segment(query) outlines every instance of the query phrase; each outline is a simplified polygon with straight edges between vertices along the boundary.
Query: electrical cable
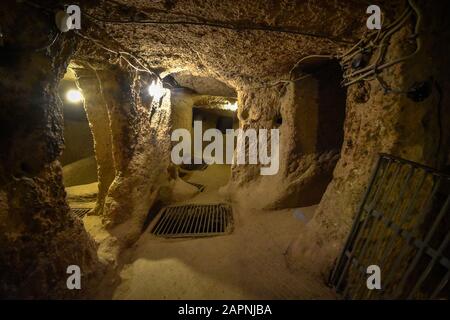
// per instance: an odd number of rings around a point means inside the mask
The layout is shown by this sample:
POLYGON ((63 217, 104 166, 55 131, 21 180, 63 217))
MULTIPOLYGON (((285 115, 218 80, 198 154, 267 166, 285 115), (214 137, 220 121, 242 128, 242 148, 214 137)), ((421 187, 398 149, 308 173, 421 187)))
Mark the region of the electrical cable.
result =
MULTIPOLYGON (((414 56, 420 51, 422 47, 422 43, 419 34, 422 19, 422 15, 419 9, 413 0, 407 0, 410 6, 416 14, 416 22, 413 36, 416 41, 416 50, 412 53, 404 57, 379 65, 386 51, 387 44, 386 43, 387 38, 400 28, 411 14, 411 11, 403 18, 399 24, 395 26, 394 31, 390 29, 383 38, 381 48, 378 54, 375 64, 353 73, 349 75, 344 75, 344 86, 348 86, 357 82, 363 80, 369 76, 374 75, 384 69, 392 66, 399 63, 406 61, 410 59, 414 56), (357 78, 345 82, 349 78, 356 75, 361 74, 359 73, 364 73, 357 78)), ((402 91, 400 90, 389 89, 390 92, 402 91)))
POLYGON ((348 44, 352 42, 350 41, 322 34, 317 34, 317 33, 285 29, 280 27, 257 25, 248 26, 228 24, 221 22, 216 22, 204 20, 205 21, 173 21, 151 20, 114 20, 96 17, 90 14, 85 12, 84 15, 98 22, 112 24, 132 24, 155 25, 183 25, 200 26, 220 28, 225 29, 239 31, 262 31, 282 33, 294 34, 329 40, 333 42, 347 43, 348 44))
POLYGON ((410 90, 407 90, 395 89, 387 85, 387 83, 382 79, 381 79, 379 74, 377 73, 375 73, 373 77, 374 77, 375 80, 377 80, 383 89, 385 93, 393 93, 402 94, 406 94, 410 93, 410 90))
MULTIPOLYGON (((338 57, 342 62, 344 64, 352 60, 356 54, 371 51, 369 50, 377 46, 374 44, 378 41, 383 33, 388 31, 400 23, 409 10, 407 7, 403 12, 396 20, 384 28, 380 29, 376 32, 372 31, 368 36, 364 35, 361 40, 345 53, 338 57), (365 42, 369 43, 364 46, 361 45, 365 42), (354 50, 359 48, 359 50, 351 54, 354 50), (373 40, 371 38, 377 36, 373 40)), ((384 16, 382 16, 382 17, 384 21, 384 16)))
MULTIPOLYGON (((375 44, 383 34, 382 43, 387 39, 389 35, 393 34, 405 20, 411 8, 407 8, 397 19, 386 27, 385 31, 381 29, 368 35, 364 35, 358 42, 343 54, 339 55, 311 55, 303 58, 296 62, 289 74, 291 79, 293 72, 300 64, 306 60, 314 58, 336 59, 340 60, 341 66, 346 70, 350 68, 351 61, 357 54, 366 52, 375 47, 381 47, 375 44), (364 45, 365 41, 369 44, 364 45)), ((380 53, 376 60, 377 62, 370 66, 358 71, 355 75, 370 70, 376 66, 382 55, 380 53)), ((367 80, 371 77, 370 79, 375 79, 375 75, 364 75, 360 80, 367 80)), ((351 77, 353 75, 347 75, 344 71, 344 79, 351 77)))
MULTIPOLYGON (((289 73, 289 79, 279 80, 267 86, 274 86, 280 83, 287 82, 295 82, 305 78, 291 79, 293 71, 302 63, 307 60, 312 58, 339 59, 342 66, 345 70, 343 76, 344 77, 343 86, 349 86, 357 82, 376 78, 386 92, 407 93, 406 91, 389 88, 386 83, 379 77, 378 73, 384 69, 412 58, 421 48, 421 40, 418 36, 422 17, 421 12, 413 0, 408 0, 409 7, 397 19, 386 28, 387 31, 382 32, 381 29, 364 37, 342 55, 311 55, 302 58, 294 64, 289 73), (381 65, 380 64, 387 50, 387 41, 406 21, 410 16, 412 12, 409 8, 412 8, 417 17, 414 35, 416 42, 416 50, 409 55, 381 65), (370 50, 377 46, 379 49, 375 62, 369 66, 349 74, 346 71, 350 69, 348 65, 356 54, 370 50), (380 45, 375 44, 382 35, 380 45), (365 46, 361 46, 366 42, 368 42, 365 46)), ((204 26, 221 28, 240 31, 245 30, 255 30, 288 33, 327 39, 331 41, 350 43, 349 41, 334 38, 329 36, 294 30, 289 30, 277 27, 255 25, 251 26, 243 26, 207 21, 166 21, 144 20, 109 20, 96 17, 84 11, 84 15, 93 20, 104 23, 130 24, 179 25, 185 25, 204 26)), ((137 71, 143 72, 147 72, 155 76, 162 82, 161 76, 149 68, 145 60, 137 56, 126 51, 117 51, 104 45, 101 41, 75 31, 77 35, 92 42, 101 48, 118 56, 119 61, 122 59, 130 66, 137 71), (139 66, 134 65, 126 56, 132 58, 139 66)), ((48 9, 29 1, 24 1, 24 3, 48 12, 48 9)), ((59 36, 59 32, 49 45, 36 50, 41 51, 51 47, 56 41, 59 36)))
POLYGON ((409 19, 410 14, 409 14, 405 16, 404 16, 400 23, 390 30, 384 35, 381 41, 380 48, 374 63, 373 64, 362 69, 358 70, 354 72, 349 75, 343 76, 346 78, 350 78, 365 72, 370 71, 377 67, 380 62, 385 54, 385 53, 387 49, 387 39, 389 39, 391 35, 393 35, 406 21, 408 17, 409 19))
POLYGON ((159 74, 153 71, 147 66, 146 67, 146 62, 142 62, 143 59, 137 56, 126 51, 118 51, 110 48, 105 45, 99 40, 86 35, 78 31, 75 31, 75 34, 84 39, 90 41, 99 47, 107 51, 116 55, 119 59, 123 59, 130 66, 135 70, 139 72, 147 72, 156 77, 162 82, 163 82, 159 74), (140 68, 135 65, 128 59, 125 56, 131 57, 139 64, 141 68, 140 68))

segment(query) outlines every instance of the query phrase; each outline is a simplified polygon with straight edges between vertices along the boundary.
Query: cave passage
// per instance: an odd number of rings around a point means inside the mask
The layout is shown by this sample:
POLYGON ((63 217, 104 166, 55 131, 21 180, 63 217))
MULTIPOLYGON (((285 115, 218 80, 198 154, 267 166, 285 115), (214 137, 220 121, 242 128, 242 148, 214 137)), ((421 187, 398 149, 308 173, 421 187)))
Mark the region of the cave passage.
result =
POLYGON ((94 209, 97 198, 98 190, 97 166, 94 149, 94 142, 88 119, 85 110, 83 92, 77 87, 76 80, 76 75, 72 69, 68 69, 59 86, 58 95, 62 102, 63 115, 64 121, 64 141, 65 147, 59 160, 62 167, 64 185, 67 195, 67 201, 71 209, 82 216, 94 209))
POLYGON ((449 34, 448 3, 422 0, 380 0, 371 15, 364 1, 225 1, 221 0, 95 1, 79 0, 75 6, 52 0, 3 1, 0 5, 0 299, 288 299, 448 299, 450 125, 449 34), (376 21, 378 6, 381 13, 379 30, 376 21))

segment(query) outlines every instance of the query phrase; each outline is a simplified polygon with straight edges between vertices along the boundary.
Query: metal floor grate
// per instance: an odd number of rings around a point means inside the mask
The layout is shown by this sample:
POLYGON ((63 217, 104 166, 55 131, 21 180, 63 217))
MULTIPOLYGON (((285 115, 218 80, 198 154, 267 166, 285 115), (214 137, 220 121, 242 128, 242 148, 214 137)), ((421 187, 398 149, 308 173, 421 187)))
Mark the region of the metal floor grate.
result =
POLYGON ((205 186, 201 184, 196 183, 187 181, 187 183, 188 183, 198 188, 200 192, 203 192, 205 190, 205 186))
POLYGON ((164 207, 158 215, 158 219, 151 230, 152 234, 165 237, 199 237, 221 235, 231 233, 233 225, 232 207, 227 204, 189 204, 187 205, 179 205, 164 207))
POLYGON ((450 207, 450 176, 416 163, 388 155, 382 154, 379 160, 342 253, 331 276, 330 283, 345 299, 437 299, 445 297, 449 291, 450 261, 450 207), (366 284, 368 265, 377 265, 381 270, 381 290, 369 290, 366 284))
POLYGON ((71 211, 77 216, 81 219, 88 213, 93 209, 91 208, 71 208, 71 211))

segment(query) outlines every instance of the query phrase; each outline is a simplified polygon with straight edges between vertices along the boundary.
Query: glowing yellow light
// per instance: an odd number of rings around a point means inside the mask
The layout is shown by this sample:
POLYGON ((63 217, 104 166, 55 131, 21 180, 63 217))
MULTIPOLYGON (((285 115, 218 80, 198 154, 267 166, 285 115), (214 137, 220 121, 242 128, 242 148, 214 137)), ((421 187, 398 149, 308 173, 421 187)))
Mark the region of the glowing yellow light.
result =
POLYGON ((237 102, 231 103, 232 102, 228 102, 225 106, 226 109, 229 110, 233 111, 237 111, 238 107, 237 102))
POLYGON ((77 103, 82 101, 83 100, 83 96, 81 92, 79 90, 71 89, 66 94, 66 98, 69 102, 73 103, 77 103))
POLYGON ((148 86, 148 91, 151 96, 157 100, 161 98, 165 94, 165 90, 160 82, 153 81, 149 87, 148 86))

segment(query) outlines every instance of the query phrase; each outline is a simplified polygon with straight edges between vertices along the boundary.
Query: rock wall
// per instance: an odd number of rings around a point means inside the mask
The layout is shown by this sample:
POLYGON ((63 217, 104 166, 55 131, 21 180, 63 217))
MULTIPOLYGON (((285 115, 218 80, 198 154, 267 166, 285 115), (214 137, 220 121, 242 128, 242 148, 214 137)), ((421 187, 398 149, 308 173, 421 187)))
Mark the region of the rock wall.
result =
MULTIPOLYGON (((422 21, 420 33, 421 49, 416 56, 402 64, 398 64, 381 72, 380 76, 393 88, 407 90, 416 82, 430 81, 430 95, 420 102, 415 102, 403 94, 392 92, 387 94, 378 81, 372 80, 364 83, 351 85, 348 89, 344 142, 339 161, 333 173, 333 179, 326 192, 313 219, 305 230, 291 246, 289 260, 294 267, 305 270, 310 268, 305 265, 313 265, 317 273, 326 278, 334 260, 337 257, 349 231, 363 193, 366 188, 378 154, 382 152, 391 154, 441 169, 444 167, 449 148, 449 79, 447 72, 449 65, 447 54, 448 35, 442 27, 448 25, 442 6, 421 1, 422 21)), ((387 50, 387 62, 415 51, 414 41, 411 41, 412 25, 407 25, 394 35, 387 50)))
MULTIPOLYGON (((354 10, 354 4, 335 4, 317 12, 312 20, 309 6, 284 5, 275 11, 268 5, 258 10, 251 4, 223 4, 222 10, 216 10, 216 2, 209 1, 200 11, 227 22, 239 9, 248 20, 255 14, 261 24, 283 21, 299 29, 324 34, 315 36, 272 33, 261 30, 212 30, 197 26, 156 26, 146 29, 134 25, 104 24, 101 31, 93 25, 83 30, 98 37, 111 34, 117 41, 105 36, 107 44, 138 50, 153 68, 173 70, 183 67, 207 77, 214 76, 238 87, 239 115, 241 129, 280 128, 280 169, 276 176, 261 176, 259 166, 234 165, 227 190, 234 199, 248 206, 267 209, 306 206, 322 200, 314 218, 290 248, 289 257, 292 266, 302 268, 306 263, 325 276, 343 243, 378 153, 386 152, 437 167, 442 166, 449 154, 450 137, 448 62, 448 34, 444 37, 448 8, 422 1, 421 51, 413 59, 383 71, 380 75, 394 88, 410 88, 415 82, 430 80, 432 94, 422 102, 413 102, 406 95, 393 93, 386 94, 378 81, 372 80, 349 87, 347 92, 344 135, 342 139, 342 92, 337 89, 337 70, 328 74, 319 72, 296 83, 263 84, 285 77, 300 55, 336 52, 358 38, 353 26, 360 25, 361 15, 354 10), (336 24, 328 23, 336 15, 340 18, 336 24), (153 45, 147 46, 151 37, 153 45)), ((1 48, 0 73, 0 242, 0 297, 75 297, 87 294, 84 290, 75 292, 65 289, 67 264, 79 264, 86 280, 90 281, 99 267, 94 244, 78 219, 71 215, 66 203, 60 165, 57 161, 63 147, 63 121, 55 90, 75 49, 73 34, 62 35, 52 44, 55 34, 53 16, 16 1, 7 1, 0 13, 4 43, 1 48), (22 25, 20 17, 27 17, 27 26, 22 25)), ((157 102, 150 98, 146 88, 154 79, 149 75, 125 69, 112 54, 109 60, 121 66, 93 71, 87 63, 79 80, 86 97, 86 109, 94 137, 100 184, 97 212, 111 232, 126 244, 132 244, 139 235, 150 208, 154 205, 162 189, 176 177, 170 163, 171 130, 182 122, 190 127, 192 101, 190 97, 178 96, 169 92, 157 102), (185 108, 179 115, 176 108, 185 108)), ((388 48, 387 59, 406 55, 415 49, 410 37, 412 31, 409 25, 395 34, 388 48)), ((75 59, 103 60, 98 46, 77 37, 84 49, 75 59)), ((200 8, 188 1, 178 4, 180 12, 198 12, 200 8)), ((119 17, 122 6, 111 8, 119 17)), ((142 7, 149 2, 137 1, 142 7)))
POLYGON ((254 89, 249 88, 239 91, 240 102, 239 117, 243 129, 250 128, 264 128, 269 129, 276 128, 280 129, 280 151, 279 156, 280 166, 278 174, 270 176, 260 176, 259 166, 233 165, 232 180, 227 189, 235 200, 243 202, 251 207, 270 209, 296 207, 313 205, 318 203, 332 177, 332 173, 337 161, 342 142, 345 105, 345 91, 340 88, 340 74, 334 65, 327 65, 310 76, 299 82, 292 82, 286 85, 254 89))
POLYGON ((158 200, 170 199, 174 181, 177 175, 171 164, 170 157, 172 143, 170 138, 173 128, 185 128, 192 131, 192 109, 194 102, 202 97, 188 90, 180 89, 166 90, 166 95, 158 101, 153 101, 147 90, 148 86, 154 79, 149 74, 129 72, 122 68, 101 67, 97 68, 83 60, 75 58, 76 71, 78 78, 77 82, 85 97, 85 107, 94 138, 95 151, 98 166, 99 190, 95 214, 101 215, 105 226, 126 245, 133 243, 138 238, 150 210, 158 200))
MULTIPOLYGON (((148 86, 154 79, 147 74, 140 74, 130 73, 121 69, 110 71, 101 71, 97 72, 96 78, 85 76, 79 79, 80 86, 87 95, 86 108, 94 135, 97 161, 99 166, 99 193, 96 212, 102 215, 104 225, 119 239, 126 245, 133 243, 139 236, 150 209, 158 198, 159 189, 169 183, 170 150, 171 144, 170 140, 171 118, 171 96, 169 91, 158 101, 153 101, 147 90, 148 86), (99 82, 103 90, 103 95, 100 90, 99 82)), ((87 71, 78 71, 80 74, 87 71)))
POLYGON ((64 138, 65 146, 62 154, 59 160, 62 166, 87 158, 94 156, 94 151, 93 140, 90 127, 87 120, 83 121, 76 121, 64 119, 64 138))
POLYGON ((112 151, 112 138, 110 125, 110 121, 107 103, 107 99, 114 95, 113 92, 115 81, 114 72, 103 70, 98 71, 94 69, 89 64, 85 64, 84 68, 77 69, 78 85, 82 90, 84 98, 84 106, 90 126, 94 143, 95 156, 97 164, 98 190, 97 200, 95 210, 95 215, 102 215, 105 199, 110 186, 115 176, 115 170, 112 151))
POLYGON ((60 81, 58 93, 62 101, 62 105, 64 122, 64 150, 59 160, 63 166, 88 157, 94 156, 93 140, 92 135, 83 105, 83 101, 76 103, 71 103, 66 101, 65 96, 68 90, 76 89, 76 83, 72 80, 64 79, 60 81))
POLYGON ((50 48, 44 48, 55 35, 51 19, 40 12, 34 11, 24 4, 11 1, 2 4, 3 8, 0 14, 4 44, 1 48, 0 73, 0 147, 2 151, 0 155, 0 298, 61 298, 86 296, 99 268, 95 245, 84 229, 81 221, 70 213, 66 203, 60 164, 57 160, 63 147, 63 122, 60 103, 57 97, 57 86, 64 73, 71 54, 74 50, 74 43, 70 37, 60 37, 50 48), (82 273, 82 290, 68 290, 66 286, 67 267, 74 264, 80 266, 82 273), (23 25, 21 17, 27 16, 27 24, 23 25))

